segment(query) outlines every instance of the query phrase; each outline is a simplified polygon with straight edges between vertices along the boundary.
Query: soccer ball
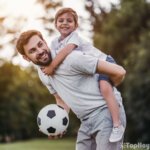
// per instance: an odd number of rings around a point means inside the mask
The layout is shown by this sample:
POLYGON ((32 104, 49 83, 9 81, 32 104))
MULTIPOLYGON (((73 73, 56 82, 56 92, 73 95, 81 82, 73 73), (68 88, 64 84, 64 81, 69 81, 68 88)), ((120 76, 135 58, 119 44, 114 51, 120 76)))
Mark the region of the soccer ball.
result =
POLYGON ((69 124, 69 118, 68 114, 66 110, 60 106, 55 104, 49 104, 42 108, 38 114, 37 119, 37 123, 40 131, 45 134, 49 136, 54 136, 60 134, 62 134, 67 128, 69 124))

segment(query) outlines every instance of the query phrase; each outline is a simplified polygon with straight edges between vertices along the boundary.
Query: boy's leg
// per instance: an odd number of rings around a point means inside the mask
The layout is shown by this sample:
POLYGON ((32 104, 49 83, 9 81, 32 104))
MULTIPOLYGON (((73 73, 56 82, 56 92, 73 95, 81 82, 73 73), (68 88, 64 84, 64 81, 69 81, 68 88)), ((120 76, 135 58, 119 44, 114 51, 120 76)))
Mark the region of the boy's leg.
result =
POLYGON ((115 142, 120 141, 124 133, 124 128, 121 123, 120 118, 119 106, 115 96, 114 93, 113 88, 109 82, 104 80, 100 80, 99 82, 100 86, 100 90, 103 96, 106 101, 107 105, 112 117, 113 124, 113 128, 109 139, 111 143, 112 142, 115 142))
POLYGON ((120 124, 120 120, 119 107, 116 99, 114 93, 112 85, 107 81, 105 80, 100 80, 99 82, 100 90, 102 94, 106 101, 107 105, 112 117, 113 122, 113 126, 116 127, 118 127, 120 124))

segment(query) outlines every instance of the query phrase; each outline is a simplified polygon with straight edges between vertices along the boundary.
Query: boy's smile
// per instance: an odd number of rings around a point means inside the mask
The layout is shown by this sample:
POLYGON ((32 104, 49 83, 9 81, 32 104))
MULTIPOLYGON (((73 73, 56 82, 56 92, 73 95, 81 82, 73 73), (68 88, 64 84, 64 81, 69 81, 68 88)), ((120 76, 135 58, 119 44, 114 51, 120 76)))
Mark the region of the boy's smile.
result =
POLYGON ((62 14, 62 15, 58 17, 56 24, 56 27, 58 31, 59 31, 61 35, 61 39, 64 39, 66 37, 76 29, 76 26, 74 18, 72 14, 68 13, 66 13, 62 14))

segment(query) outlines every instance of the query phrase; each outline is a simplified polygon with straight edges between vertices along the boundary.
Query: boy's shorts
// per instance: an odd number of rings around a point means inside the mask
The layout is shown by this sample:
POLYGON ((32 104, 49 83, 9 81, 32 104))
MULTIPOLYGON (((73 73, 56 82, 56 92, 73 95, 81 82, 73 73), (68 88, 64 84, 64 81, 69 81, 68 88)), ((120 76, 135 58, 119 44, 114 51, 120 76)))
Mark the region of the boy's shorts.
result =
MULTIPOLYGON (((103 74, 99 74, 99 76, 98 81, 103 80, 105 80, 111 83, 112 85, 112 83, 107 75, 103 74)), ((111 63, 115 63, 116 64, 115 60, 113 58, 113 56, 112 58, 109 54, 106 59, 106 61, 110 62, 111 63)))

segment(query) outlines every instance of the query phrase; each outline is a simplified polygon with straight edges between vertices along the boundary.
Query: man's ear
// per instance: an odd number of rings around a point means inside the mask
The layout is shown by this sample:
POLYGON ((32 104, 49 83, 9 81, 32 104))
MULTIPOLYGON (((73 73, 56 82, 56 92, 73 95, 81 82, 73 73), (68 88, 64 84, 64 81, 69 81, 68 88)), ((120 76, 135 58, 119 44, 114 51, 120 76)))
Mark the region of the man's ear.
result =
POLYGON ((30 60, 26 55, 22 55, 22 56, 25 60, 30 62, 30 60))

